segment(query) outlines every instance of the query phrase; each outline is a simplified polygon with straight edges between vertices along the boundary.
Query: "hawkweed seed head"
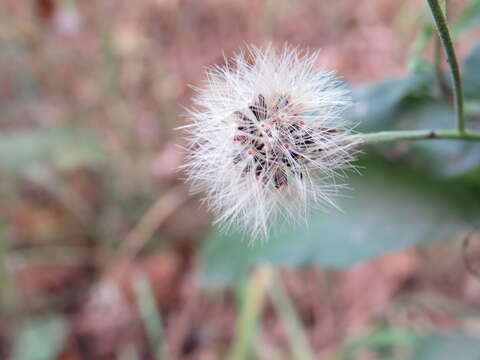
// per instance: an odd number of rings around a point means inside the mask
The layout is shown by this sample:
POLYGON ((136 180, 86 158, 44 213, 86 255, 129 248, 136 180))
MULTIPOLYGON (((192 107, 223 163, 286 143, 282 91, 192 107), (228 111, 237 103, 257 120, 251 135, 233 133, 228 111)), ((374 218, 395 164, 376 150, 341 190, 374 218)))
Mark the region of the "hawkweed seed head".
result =
POLYGON ((331 71, 315 69, 314 64, 318 54, 304 52, 286 45, 280 52, 270 46, 263 50, 253 46, 235 56, 223 66, 215 66, 208 69, 206 82, 202 88, 196 88, 197 94, 194 100, 194 108, 187 111, 192 123, 184 127, 188 135, 187 160, 184 166, 193 191, 205 193, 205 200, 208 206, 216 215, 216 221, 227 227, 233 226, 245 230, 252 239, 267 237, 273 225, 280 220, 291 220, 306 219, 310 207, 325 209, 335 207, 334 196, 342 186, 337 183, 354 158, 356 144, 351 136, 351 126, 343 120, 342 113, 350 103, 348 91, 331 71))

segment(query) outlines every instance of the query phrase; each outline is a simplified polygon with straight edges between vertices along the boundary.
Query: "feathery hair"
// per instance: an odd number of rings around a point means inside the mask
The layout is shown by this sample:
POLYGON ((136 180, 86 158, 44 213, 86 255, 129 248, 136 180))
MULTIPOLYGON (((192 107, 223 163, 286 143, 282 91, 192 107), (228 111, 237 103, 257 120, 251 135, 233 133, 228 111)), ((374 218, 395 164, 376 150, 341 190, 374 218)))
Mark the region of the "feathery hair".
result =
POLYGON ((198 92, 194 100, 195 108, 187 110, 192 123, 183 127, 188 133, 188 152, 186 161, 187 179, 192 185, 193 192, 204 192, 207 205, 216 215, 216 220, 228 228, 233 225, 246 231, 253 239, 268 236, 271 226, 280 219, 287 220, 306 219, 310 207, 325 209, 335 205, 333 197, 341 186, 335 182, 350 165, 355 156, 356 143, 350 140, 351 127, 342 117, 342 113, 350 103, 349 92, 331 71, 315 69, 314 64, 318 53, 304 52, 286 45, 279 52, 270 46, 263 50, 253 46, 235 56, 223 66, 213 66, 208 69, 206 82, 203 87, 194 89, 198 92))

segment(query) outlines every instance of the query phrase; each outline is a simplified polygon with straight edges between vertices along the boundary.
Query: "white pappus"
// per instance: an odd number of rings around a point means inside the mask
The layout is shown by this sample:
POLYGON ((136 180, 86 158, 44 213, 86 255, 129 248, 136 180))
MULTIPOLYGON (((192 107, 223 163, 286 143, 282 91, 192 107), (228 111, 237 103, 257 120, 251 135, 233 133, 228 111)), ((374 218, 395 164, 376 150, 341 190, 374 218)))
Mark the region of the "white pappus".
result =
POLYGON ((351 103, 348 91, 333 72, 315 68, 314 63, 319 53, 304 52, 286 45, 279 51, 270 46, 262 49, 253 46, 235 56, 223 66, 208 67, 205 85, 195 89, 194 108, 187 111, 192 123, 183 127, 187 132, 187 157, 184 167, 193 192, 204 192, 206 203, 216 216, 216 220, 227 228, 234 226, 246 232, 252 240, 267 237, 272 227, 281 220, 305 220, 311 207, 325 209, 335 205, 334 196, 342 186, 336 182, 351 165, 356 153, 356 142, 352 140, 351 125, 343 119, 342 113, 351 103))

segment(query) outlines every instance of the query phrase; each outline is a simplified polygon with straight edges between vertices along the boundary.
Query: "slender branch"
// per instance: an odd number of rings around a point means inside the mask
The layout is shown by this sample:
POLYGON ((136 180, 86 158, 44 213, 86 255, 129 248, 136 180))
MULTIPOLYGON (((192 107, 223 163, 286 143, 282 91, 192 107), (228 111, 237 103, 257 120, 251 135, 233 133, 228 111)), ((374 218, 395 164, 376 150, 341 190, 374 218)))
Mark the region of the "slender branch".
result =
MULTIPOLYGON (((445 101, 447 103, 452 106, 453 104, 453 99, 451 90, 449 87, 443 72, 442 65, 443 56, 441 40, 437 32, 434 41, 434 51, 433 49, 435 77, 439 92, 441 96, 445 101)), ((446 0, 442 3, 444 3, 445 13, 445 17, 448 22, 448 3, 446 0)))
POLYGON ((453 99, 452 92, 450 88, 444 75, 441 63, 442 63, 442 57, 441 46, 442 46, 440 37, 437 35, 434 41, 434 66, 436 82, 438 86, 439 93, 446 103, 448 103, 451 107, 453 104, 453 99))
POLYGON ((416 140, 439 139, 470 140, 468 141, 480 141, 480 132, 460 132, 457 130, 408 130, 406 131, 387 131, 374 133, 360 134, 352 135, 351 140, 360 142, 362 144, 367 144, 387 142, 403 140, 416 140))
POLYGON ((158 227, 180 206, 188 199, 188 196, 184 184, 180 184, 173 187, 161 197, 148 209, 135 227, 127 234, 123 244, 119 250, 119 254, 135 257, 138 253, 150 239, 154 234, 158 227))
POLYGON ((454 105, 456 117, 456 125, 458 132, 463 133, 465 132, 465 121, 463 113, 463 95, 461 79, 459 67, 455 52, 448 28, 447 22, 444 14, 439 4, 438 0, 427 0, 434 18, 438 33, 441 39, 450 67, 453 84, 454 105))
POLYGON ((171 188, 152 205, 146 212, 135 227, 129 232, 112 260, 103 267, 103 271, 99 275, 99 284, 105 283, 114 273, 118 278, 122 278, 127 267, 126 265, 128 261, 136 257, 141 250, 146 245, 160 225, 162 225, 168 218, 173 213, 183 204, 188 200, 188 196, 185 190, 185 184, 180 184, 171 188))
POLYGON ((274 273, 272 268, 268 266, 259 266, 252 274, 246 287, 236 325, 236 334, 235 339, 230 349, 230 354, 226 358, 232 360, 240 360, 250 358, 252 344, 255 338, 255 331, 258 326, 261 314, 266 302, 267 295, 274 273))

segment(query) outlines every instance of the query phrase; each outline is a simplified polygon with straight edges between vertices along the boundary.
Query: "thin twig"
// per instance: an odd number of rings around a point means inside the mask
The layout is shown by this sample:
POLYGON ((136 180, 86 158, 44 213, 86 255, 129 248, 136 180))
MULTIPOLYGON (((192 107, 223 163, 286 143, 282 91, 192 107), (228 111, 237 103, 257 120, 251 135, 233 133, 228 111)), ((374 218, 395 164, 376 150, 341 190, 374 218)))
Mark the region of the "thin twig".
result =
POLYGON ((279 271, 277 269, 273 274, 269 292, 272 303, 281 322, 284 328, 291 352, 292 358, 302 360, 310 360, 315 358, 314 353, 309 343, 307 335, 302 325, 301 320, 295 308, 284 287, 279 271))
POLYGON ((115 271, 116 276, 122 277, 121 273, 126 269, 127 260, 135 257, 149 241, 156 231, 166 220, 177 209, 189 198, 184 184, 180 184, 170 189, 153 204, 145 213, 138 223, 127 235, 124 241, 111 262, 106 265, 102 273, 98 282, 101 283, 108 277, 111 271, 115 271))
POLYGON ((442 42, 450 67, 451 75, 453 83, 453 93, 456 122, 456 127, 459 133, 465 133, 465 121, 463 111, 463 94, 461 78, 459 66, 447 24, 446 18, 439 4, 438 0, 427 0, 434 18, 437 30, 442 42))
POLYGON ((435 77, 438 89, 440 94, 444 101, 450 105, 453 105, 453 95, 451 90, 447 83, 442 67, 441 39, 436 35, 434 42, 434 65, 435 77))
MULTIPOLYGON (((449 105, 453 105, 453 95, 449 87, 444 74, 442 67, 442 62, 443 58, 441 48, 441 39, 437 33, 434 39, 434 47, 433 51, 434 61, 434 69, 436 81, 439 92, 441 96, 449 105)), ((448 20, 448 3, 446 0, 444 1, 445 9, 445 16, 448 20)))
POLYGON ((351 136, 351 140, 360 142, 362 144, 367 144, 389 142, 403 140, 421 140, 446 139, 455 140, 476 141, 480 141, 480 132, 460 132, 456 130, 407 130, 405 131, 386 131, 374 133, 356 134, 351 136))
POLYGON ((133 257, 141 250, 150 239, 161 224, 180 206, 188 199, 184 184, 180 184, 172 188, 163 196, 158 199, 147 211, 135 227, 128 233, 122 246, 119 250, 119 254, 124 256, 127 255, 133 257))
POLYGON ((246 286, 239 314, 236 323, 236 331, 235 338, 231 346, 228 359, 233 360, 240 360, 249 358, 254 337, 254 332, 256 331, 261 313, 264 307, 267 295, 268 289, 272 280, 273 270, 270 266, 259 266, 252 274, 246 286))

